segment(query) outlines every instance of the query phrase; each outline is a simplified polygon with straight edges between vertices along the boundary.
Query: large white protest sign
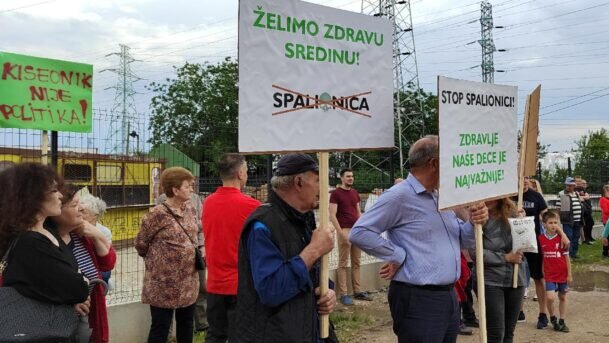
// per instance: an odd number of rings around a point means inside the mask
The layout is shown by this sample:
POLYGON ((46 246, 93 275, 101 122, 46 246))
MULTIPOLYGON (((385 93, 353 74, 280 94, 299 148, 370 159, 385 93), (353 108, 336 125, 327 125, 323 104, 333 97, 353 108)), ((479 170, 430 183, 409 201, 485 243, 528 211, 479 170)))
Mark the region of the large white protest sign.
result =
POLYGON ((453 79, 440 76, 438 83, 440 153, 440 168, 439 209, 443 209, 516 194, 518 190, 517 165, 517 87, 480 83, 453 79))
POLYGON ((508 220, 511 228, 512 244, 512 252, 527 252, 536 253, 538 252, 537 239, 535 233, 535 226, 534 217, 519 218, 509 218, 508 220))
POLYGON ((392 26, 388 20, 294 0, 241 0, 239 10, 239 151, 247 152, 318 151, 385 148, 394 147, 392 59, 392 26))

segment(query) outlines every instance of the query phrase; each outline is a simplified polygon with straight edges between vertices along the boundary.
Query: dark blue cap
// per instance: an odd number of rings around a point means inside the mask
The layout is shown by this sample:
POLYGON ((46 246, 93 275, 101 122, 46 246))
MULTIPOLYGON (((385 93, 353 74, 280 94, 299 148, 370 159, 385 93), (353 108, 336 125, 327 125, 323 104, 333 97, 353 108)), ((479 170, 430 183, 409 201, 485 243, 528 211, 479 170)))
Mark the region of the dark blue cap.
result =
POLYGON ((275 176, 280 176, 293 175, 310 171, 318 171, 318 164, 313 158, 308 155, 300 153, 294 153, 285 155, 281 158, 277 164, 277 167, 275 171, 275 176))

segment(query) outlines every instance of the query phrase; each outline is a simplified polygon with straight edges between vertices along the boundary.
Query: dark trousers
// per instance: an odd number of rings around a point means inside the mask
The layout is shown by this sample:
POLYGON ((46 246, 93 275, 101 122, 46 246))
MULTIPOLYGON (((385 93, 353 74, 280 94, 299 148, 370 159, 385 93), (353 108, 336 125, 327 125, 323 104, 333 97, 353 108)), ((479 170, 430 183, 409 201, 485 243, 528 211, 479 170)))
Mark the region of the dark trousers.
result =
POLYGON ((235 330, 234 327, 236 316, 236 309, 237 295, 223 295, 208 293, 207 296, 207 318, 209 323, 209 327, 206 338, 206 343, 213 343, 220 342, 224 343, 228 340, 230 342, 234 342, 233 334, 235 330))
POLYGON ((108 283, 111 276, 112 271, 107 271, 109 272, 100 272, 102 277, 102 280, 106 282, 107 283, 108 283))
POLYGON ((206 277, 205 270, 199 270, 198 273, 200 284, 199 293, 195 305, 195 316, 194 314, 195 322, 195 331, 204 331, 208 329, 208 325, 206 305, 206 295, 207 297, 206 288, 206 277))
POLYGON ((428 290, 396 281, 392 281, 389 288, 388 300, 393 321, 393 331, 398 337, 398 343, 456 343, 460 322, 460 310, 455 290, 428 290))
POLYGON ((513 342, 514 332, 517 321, 524 292, 524 287, 513 288, 511 287, 498 287, 485 285, 486 310, 488 343, 509 343, 513 342))
POLYGON ((593 240, 592 234, 592 230, 594 225, 594 220, 591 212, 586 212, 582 214, 583 216, 583 221, 584 241, 588 241, 589 242, 593 240))
MULTIPOLYGON (((602 256, 604 256, 609 257, 609 247, 602 245, 602 243, 601 242, 602 248, 602 256)), ((606 223, 601 223, 603 224, 603 228, 605 227, 606 223)), ((603 230, 601 228, 601 235, 603 230)), ((604 237, 600 237, 602 242, 602 238, 604 237)), ((607 237, 604 238, 609 238, 609 236, 607 237)))
POLYGON ((573 257, 577 255, 579 244, 580 236, 581 222, 575 222, 572 226, 567 224, 563 224, 563 230, 565 234, 566 234, 570 241, 570 257, 573 257))
MULTIPOLYGON (((467 297, 465 301, 461 303, 462 312, 464 321, 469 322, 475 322, 476 318, 475 311, 473 305, 473 277, 470 277, 467 282, 466 288, 465 289, 465 293, 467 297)), ((468 262, 468 268, 470 269, 470 273, 472 276, 475 272, 475 270, 472 270, 473 264, 474 263, 468 262)))
POLYGON ((168 336, 172 320, 175 312, 176 328, 176 337, 178 343, 192 343, 194 330, 194 317, 195 303, 187 307, 175 309, 167 309, 150 306, 152 321, 147 343, 166 343, 168 336))

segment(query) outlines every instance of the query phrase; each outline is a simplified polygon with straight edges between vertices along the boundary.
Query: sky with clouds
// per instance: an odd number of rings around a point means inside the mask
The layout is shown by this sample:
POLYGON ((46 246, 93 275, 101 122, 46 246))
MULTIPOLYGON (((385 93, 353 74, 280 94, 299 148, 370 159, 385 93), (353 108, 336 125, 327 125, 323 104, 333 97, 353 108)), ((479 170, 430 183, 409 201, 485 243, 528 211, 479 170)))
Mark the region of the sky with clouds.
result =
MULTIPOLYGON (((114 102, 114 90, 110 89, 116 82, 115 74, 101 70, 114 67, 119 61, 116 55, 108 55, 120 51, 119 44, 128 45, 136 62, 132 63, 132 71, 143 80, 136 83, 135 101, 138 112, 147 113, 152 94, 144 86, 173 76, 173 65, 181 65, 185 62, 219 62, 226 56, 237 57, 237 0, 95 0, 0 0, 0 51, 92 63, 96 71, 94 82, 94 108, 111 109, 114 102)), ((507 51, 495 53, 495 68, 506 72, 495 73, 495 83, 519 86, 520 114, 527 96, 538 84, 542 85, 540 128, 541 144, 550 144, 550 151, 561 151, 575 148, 574 141, 590 130, 609 127, 609 0, 492 0, 494 25, 504 27, 493 30, 496 48, 507 51)), ((480 37, 480 2, 467 0, 411 0, 420 85, 427 91, 435 93, 437 75, 480 81, 481 50, 477 41, 480 37)), ((362 0, 314 0, 310 2, 360 13, 362 0)))

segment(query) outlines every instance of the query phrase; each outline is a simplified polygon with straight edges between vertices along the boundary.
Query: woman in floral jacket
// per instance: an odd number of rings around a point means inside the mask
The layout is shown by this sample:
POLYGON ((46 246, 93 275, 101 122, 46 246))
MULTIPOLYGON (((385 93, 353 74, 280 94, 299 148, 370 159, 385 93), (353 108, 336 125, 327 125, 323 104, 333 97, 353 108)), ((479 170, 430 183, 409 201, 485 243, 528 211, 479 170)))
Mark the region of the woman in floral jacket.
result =
POLYGON ((165 170, 161 176, 161 185, 167 196, 166 202, 156 206, 144 217, 137 237, 135 246, 140 256, 144 257, 145 265, 145 273, 142 297, 142 302, 150 305, 152 321, 148 339, 148 343, 155 342, 166 343, 171 323, 175 311, 177 343, 192 342, 194 327, 194 310, 199 288, 198 274, 195 268, 195 253, 198 229, 196 211, 189 199, 193 189, 194 178, 188 170, 180 167, 173 167, 165 170))

